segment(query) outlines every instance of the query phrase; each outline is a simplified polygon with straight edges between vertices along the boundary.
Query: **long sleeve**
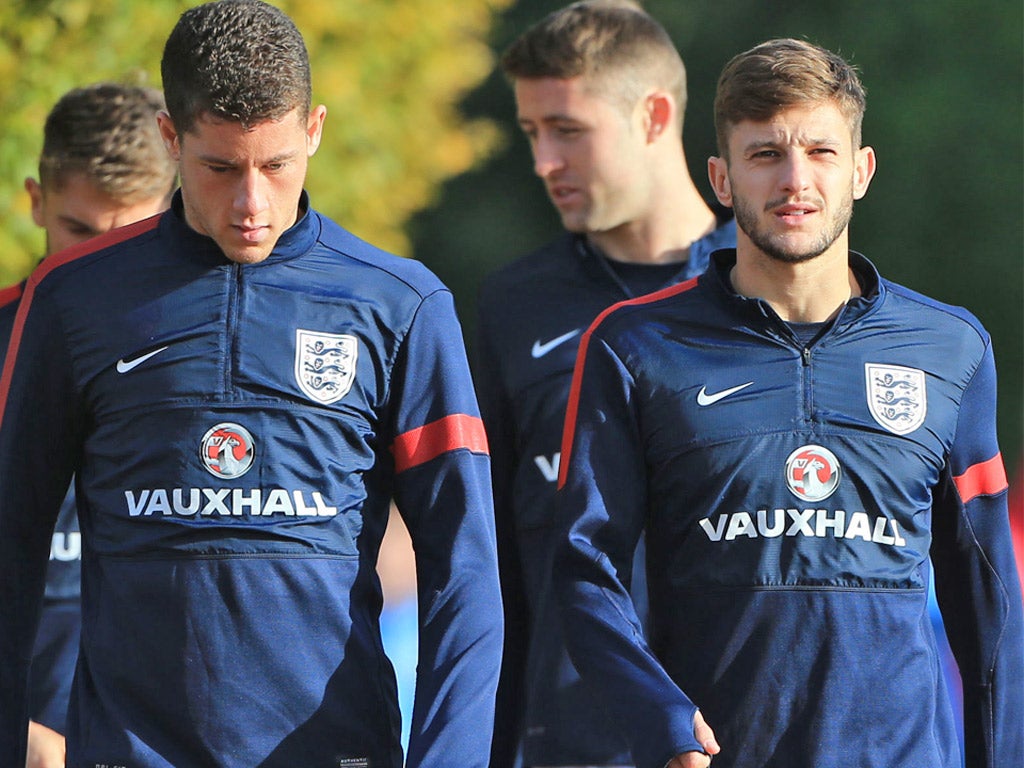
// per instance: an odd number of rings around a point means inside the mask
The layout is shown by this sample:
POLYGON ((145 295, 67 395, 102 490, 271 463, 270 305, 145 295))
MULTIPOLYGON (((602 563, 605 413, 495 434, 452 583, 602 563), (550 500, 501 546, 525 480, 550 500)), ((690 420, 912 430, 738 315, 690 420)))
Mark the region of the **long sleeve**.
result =
POLYGON ((491 752, 491 768, 503 768, 514 764, 521 732, 526 693, 526 666, 529 632, 529 620, 526 591, 516 531, 513 497, 513 480, 516 469, 514 423, 499 375, 501 363, 494 348, 495 333, 490 330, 490 315, 487 303, 484 299, 478 324, 477 355, 474 377, 490 449, 499 570, 504 616, 504 638, 500 677, 496 696, 495 723, 491 752))
POLYGON ((629 742, 638 768, 660 768, 676 754, 702 749, 692 735, 696 707, 671 680, 647 644, 629 592, 633 555, 647 516, 647 493, 644 456, 637 419, 635 381, 621 361, 597 336, 588 335, 582 344, 566 419, 559 505, 564 535, 555 563, 556 588, 563 605, 564 627, 570 654, 581 675, 601 692, 603 701, 629 742))
POLYGON ((486 440, 450 293, 439 291, 425 298, 407 335, 392 383, 397 505, 409 529, 416 555, 420 622, 420 654, 407 766, 485 766, 488 760, 502 637, 502 620, 496 556, 490 474, 486 440))
POLYGON ((51 536, 64 493, 68 486, 78 448, 74 420, 76 398, 72 390, 59 324, 41 302, 33 302, 34 284, 31 280, 17 314, 0 384, 0 579, 5 597, 0 603, 0 750, 0 764, 24 765, 27 727, 26 685, 33 641, 40 612, 51 536))
POLYGON ((1024 764, 1024 685, 1020 684, 1024 665, 1024 625, 1021 590, 1017 576, 1008 515, 1006 477, 996 439, 996 375, 990 344, 962 399, 958 426, 945 474, 934 505, 934 539, 932 550, 938 598, 950 643, 958 663, 963 683, 966 765, 973 768, 1024 764))

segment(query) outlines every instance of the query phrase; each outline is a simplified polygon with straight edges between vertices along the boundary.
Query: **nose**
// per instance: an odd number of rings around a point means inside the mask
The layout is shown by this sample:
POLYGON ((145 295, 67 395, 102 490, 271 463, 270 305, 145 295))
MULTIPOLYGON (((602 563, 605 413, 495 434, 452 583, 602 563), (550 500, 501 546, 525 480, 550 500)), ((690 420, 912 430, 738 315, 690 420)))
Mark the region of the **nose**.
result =
POLYGON ((537 136, 532 145, 532 149, 534 164, 534 172, 541 178, 545 178, 564 167, 564 159, 555 142, 545 134, 541 133, 537 136))
POLYGON ((258 169, 249 169, 242 174, 236 193, 235 200, 235 208, 247 217, 254 217, 267 207, 267 199, 265 187, 265 181, 258 169))
POLYGON ((798 193, 808 188, 811 182, 811 165, 808 159, 802 153, 792 152, 787 155, 783 167, 783 172, 781 182, 782 189, 787 192, 794 192, 798 193))

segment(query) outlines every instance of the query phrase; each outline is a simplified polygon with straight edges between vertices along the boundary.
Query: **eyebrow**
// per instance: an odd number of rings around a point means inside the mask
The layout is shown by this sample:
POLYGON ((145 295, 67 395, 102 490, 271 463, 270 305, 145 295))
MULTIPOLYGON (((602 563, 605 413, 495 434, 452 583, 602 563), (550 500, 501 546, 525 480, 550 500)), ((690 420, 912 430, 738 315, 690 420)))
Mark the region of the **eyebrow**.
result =
MULTIPOLYGON (((762 140, 754 140, 742 148, 745 153, 765 148, 774 148, 790 145, 788 141, 783 141, 775 139, 766 139, 762 140)), ((813 138, 809 140, 798 140, 797 146, 823 146, 836 147, 841 146, 842 142, 834 138, 813 138)))
MULTIPOLYGON (((234 159, 227 159, 212 155, 202 154, 197 156, 199 160, 208 164, 230 166, 235 166, 240 164, 238 160, 234 159)), ((291 152, 283 153, 261 161, 259 165, 264 165, 282 162, 293 159, 299 154, 296 150, 291 152)))
POLYGON ((525 117, 521 117, 517 116, 517 120, 520 125, 526 123, 535 124, 540 123, 540 124, 556 122, 571 122, 578 123, 582 122, 580 117, 571 115, 565 113, 555 112, 557 113, 544 114, 537 118, 525 117))

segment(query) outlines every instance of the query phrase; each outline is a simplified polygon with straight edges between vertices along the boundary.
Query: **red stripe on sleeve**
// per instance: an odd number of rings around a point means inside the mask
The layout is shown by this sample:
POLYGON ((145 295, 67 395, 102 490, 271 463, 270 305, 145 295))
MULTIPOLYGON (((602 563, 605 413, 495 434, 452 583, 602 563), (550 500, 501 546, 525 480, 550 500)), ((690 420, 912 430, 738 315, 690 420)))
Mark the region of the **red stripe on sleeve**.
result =
POLYGON ((396 471, 400 472, 425 463, 445 453, 461 449, 467 449, 473 453, 488 454, 488 448, 486 435, 482 420, 478 417, 461 414, 454 414, 400 435, 395 440, 391 449, 395 459, 396 471))
POLYGON ((605 309, 594 321, 587 330, 581 340, 575 365, 563 431, 557 488, 561 489, 566 482, 569 462, 572 447, 579 402, 579 392, 581 384, 586 353, 593 330, 609 315, 621 307, 645 304, 685 292, 696 286, 699 278, 693 277, 681 283, 668 287, 647 295, 617 303, 605 309))
POLYGON ((963 474, 953 478, 964 505, 979 495, 993 495, 1001 492, 1009 487, 1001 455, 998 454, 990 460, 976 464, 968 468, 963 474))

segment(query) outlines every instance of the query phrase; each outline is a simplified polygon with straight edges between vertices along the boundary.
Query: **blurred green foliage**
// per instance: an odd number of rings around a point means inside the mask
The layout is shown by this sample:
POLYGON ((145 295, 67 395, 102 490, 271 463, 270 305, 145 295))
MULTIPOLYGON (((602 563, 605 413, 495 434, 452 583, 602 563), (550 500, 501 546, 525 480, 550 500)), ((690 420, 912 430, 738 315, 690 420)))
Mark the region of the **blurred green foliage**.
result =
MULTIPOLYGON (((460 98, 489 74, 494 64, 486 38, 495 12, 509 5, 511 0, 459 0, 458 4, 428 0, 354 0, 318 2, 279 0, 274 3, 290 14, 305 37, 312 63, 315 102, 329 107, 324 140, 311 165, 308 184, 315 206, 365 238, 400 254, 410 252, 404 226, 411 214, 429 204, 440 182, 469 168, 494 147, 499 133, 490 119, 463 120, 457 108, 460 98)), ((182 11, 200 3, 194 0, 16 0, 0 5, 0 282, 5 285, 25 275, 43 251, 43 237, 31 222, 28 197, 23 188, 24 177, 36 174, 43 122, 50 107, 67 89, 104 79, 160 85, 159 64, 164 42, 182 11)))
MULTIPOLYGON (((1018 469, 1024 447, 1021 404, 1024 399, 1024 162, 1024 56, 1022 52, 1024 4, 987 0, 965 4, 958 0, 866 0, 854 3, 831 0, 791 0, 785 4, 752 0, 644 0, 643 6, 664 24, 683 55, 690 81, 684 140, 692 177, 710 200, 705 159, 716 152, 712 107, 717 76, 730 57, 772 37, 803 37, 841 53, 859 67, 869 94, 863 141, 876 149, 879 169, 865 198, 856 204, 851 233, 851 245, 871 258, 885 276, 935 298, 971 309, 991 332, 1000 379, 999 419, 1002 450, 1010 472, 1018 469)), ((533 175, 529 150, 514 124, 515 107, 511 89, 499 74, 494 74, 463 103, 468 116, 493 119, 505 127, 509 140, 485 165, 446 183, 439 206, 412 218, 414 255, 430 264, 454 289, 469 343, 473 342, 477 286, 485 274, 553 237, 561 227, 539 181, 533 175)), ((567 3, 560 0, 519 0, 496 24, 492 42, 499 52, 529 24, 567 3)))
MULTIPOLYGON (((1000 378, 1000 435, 1011 471, 1024 449, 1024 249, 1024 73, 1022 4, 985 0, 965 6, 960 0, 865 1, 793 0, 783 5, 755 0, 646 0, 645 7, 663 22, 684 55, 691 85, 684 138, 693 177, 710 198, 704 160, 715 151, 711 107, 717 74, 730 56, 772 36, 804 37, 838 51, 859 66, 869 93, 864 135, 879 155, 879 170, 865 199, 856 204, 851 240, 889 277, 941 300, 971 308, 992 332, 1000 378)), ((313 60, 314 99, 329 107, 324 141, 310 168, 309 187, 316 207, 367 239, 396 252, 421 258, 451 285, 472 347, 476 289, 482 276, 554 235, 560 225, 533 172, 526 143, 517 135, 511 90, 494 68, 495 55, 528 24, 564 4, 561 0, 325 0, 275 0, 303 30, 313 60)), ((162 44, 180 12, 199 0, 12 0, 0 8, 0 285, 22 277, 42 251, 42 237, 32 224, 22 180, 34 173, 46 111, 66 89, 105 78, 158 83, 162 44)))

